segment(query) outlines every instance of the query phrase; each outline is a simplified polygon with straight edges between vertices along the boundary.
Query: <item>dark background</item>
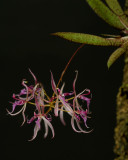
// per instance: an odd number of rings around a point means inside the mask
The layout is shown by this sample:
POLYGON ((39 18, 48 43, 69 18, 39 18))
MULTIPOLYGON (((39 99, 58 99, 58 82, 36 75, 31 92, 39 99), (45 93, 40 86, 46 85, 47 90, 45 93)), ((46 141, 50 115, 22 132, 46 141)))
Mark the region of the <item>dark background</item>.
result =
POLYGON ((85 46, 80 50, 71 63, 63 79, 66 84, 65 91, 69 91, 72 90, 72 85, 75 75, 75 70, 79 70, 79 74, 76 86, 78 93, 85 88, 89 88, 91 91, 93 96, 90 107, 92 114, 92 119, 88 121, 88 125, 95 130, 88 134, 79 134, 74 132, 71 127, 69 117, 65 117, 66 127, 61 124, 59 118, 56 118, 53 122, 55 133, 55 138, 51 140, 51 131, 46 139, 43 138, 44 130, 42 123, 42 129, 35 140, 31 142, 27 142, 32 136, 33 133, 34 123, 30 125, 25 124, 23 127, 20 127, 22 120, 22 116, 20 115, 13 117, 6 115, 6 108, 11 109, 12 94, 20 92, 22 79, 25 78, 33 83, 31 76, 28 70, 29 67, 35 74, 40 82, 42 82, 48 93, 51 94, 50 77, 50 70, 52 71, 56 82, 57 82, 66 64, 71 56, 80 45, 81 44, 72 43, 57 37, 52 36, 49 34, 60 31, 88 33, 98 35, 105 33, 112 34, 120 34, 119 31, 111 27, 102 20, 93 12, 85 1, 86 0, 63 0, 65 1, 56 0, 2 0, 0 7, 0 27, 1 25, 0 34, 1 43, 0 64, 0 129, 1 156, 3 155, 5 160, 14 158, 21 159, 66 159, 107 160, 112 160, 114 156, 113 151, 113 146, 114 142, 113 137, 115 122, 116 96, 117 92, 122 80, 123 56, 108 70, 106 64, 110 54, 114 51, 115 47, 108 47, 85 46))

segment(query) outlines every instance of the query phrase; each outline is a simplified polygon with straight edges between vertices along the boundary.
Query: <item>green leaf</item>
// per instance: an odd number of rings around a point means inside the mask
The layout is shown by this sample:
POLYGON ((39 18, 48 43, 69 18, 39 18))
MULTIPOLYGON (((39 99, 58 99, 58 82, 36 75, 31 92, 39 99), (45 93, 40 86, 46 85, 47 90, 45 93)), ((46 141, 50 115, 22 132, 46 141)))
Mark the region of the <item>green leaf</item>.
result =
POLYGON ((125 3, 125 7, 124 11, 127 16, 128 16, 128 0, 126 0, 125 3))
POLYGON ((117 15, 119 19, 122 23, 123 24, 126 26, 128 26, 128 20, 125 14, 117 0, 105 0, 108 5, 113 12, 117 15))
POLYGON ((119 46, 127 40, 127 38, 124 39, 120 38, 103 38, 98 36, 87 34, 80 33, 66 32, 55 32, 57 33, 52 33, 52 35, 58 36, 62 38, 66 39, 73 42, 80 43, 88 44, 93 45, 108 46, 119 46))
POLYGON ((95 13, 109 24, 116 28, 120 29, 124 29, 124 27, 117 16, 100 0, 86 0, 87 2, 90 6, 95 12, 95 13))
POLYGON ((116 0, 105 0, 108 5, 112 11, 118 15, 123 15, 124 13, 118 1, 116 0))
POLYGON ((109 69, 113 63, 125 52, 128 46, 128 42, 125 43, 119 48, 112 53, 108 60, 107 65, 109 69))

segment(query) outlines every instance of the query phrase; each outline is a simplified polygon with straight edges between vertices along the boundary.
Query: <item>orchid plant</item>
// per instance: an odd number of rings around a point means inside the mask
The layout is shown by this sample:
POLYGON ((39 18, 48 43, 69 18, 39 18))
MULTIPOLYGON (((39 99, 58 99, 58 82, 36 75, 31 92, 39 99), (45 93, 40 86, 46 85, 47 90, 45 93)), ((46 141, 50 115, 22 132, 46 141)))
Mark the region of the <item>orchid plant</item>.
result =
POLYGON ((96 45, 101 46, 113 46, 118 47, 110 56, 107 63, 108 68, 110 68, 115 61, 122 55, 125 54, 125 58, 124 60, 125 62, 123 79, 122 84, 117 95, 117 105, 116 116, 117 124, 115 128, 115 132, 114 136, 115 142, 114 151, 116 155, 115 160, 128 160, 128 95, 128 44, 128 0, 125 0, 125 2, 124 11, 121 7, 118 1, 119 0, 105 0, 105 3, 101 0, 85 0, 94 11, 97 15, 110 25, 120 30, 123 35, 124 36, 118 35, 109 35, 99 36, 81 33, 65 32, 61 32, 53 33, 52 35, 58 36, 62 38, 66 39, 70 41, 82 44, 96 45))
POLYGON ((34 85, 30 85, 30 86, 27 85, 27 81, 25 80, 22 81, 22 86, 24 87, 20 92, 19 94, 13 94, 13 99, 15 100, 12 104, 12 110, 11 112, 7 110, 8 114, 12 116, 18 115, 18 114, 22 113, 23 118, 23 122, 22 125, 27 121, 28 124, 33 123, 31 122, 35 121, 34 133, 32 139, 29 140, 34 140, 36 137, 38 132, 41 128, 41 123, 43 120, 45 129, 44 139, 48 134, 48 128, 50 128, 52 132, 52 136, 53 138, 55 134, 53 126, 51 122, 52 122, 52 116, 53 114, 55 118, 59 116, 61 121, 65 126, 66 124, 64 120, 64 113, 67 113, 71 118, 71 125, 74 131, 80 133, 88 133, 92 131, 90 130, 87 131, 83 129, 82 128, 80 124, 83 120, 83 122, 86 128, 88 128, 87 121, 88 118, 90 113, 89 108, 90 103, 91 99, 91 94, 89 89, 85 89, 77 95, 76 92, 75 87, 78 74, 78 71, 76 71, 76 76, 73 83, 73 91, 71 92, 63 92, 65 84, 63 82, 63 84, 59 89, 59 82, 57 86, 54 80, 52 72, 51 73, 51 85, 53 92, 53 93, 52 97, 49 97, 45 90, 43 86, 40 82, 38 82, 36 77, 30 69, 29 70, 34 79, 34 85), (25 114, 25 112, 26 108, 29 104, 35 107, 33 115, 29 120, 25 114), (82 105, 78 102, 81 100, 86 103, 82 105), (18 112, 14 112, 16 108, 20 108, 18 112), (76 127, 77 126, 78 130, 76 127))
POLYGON ((35 84, 28 86, 26 80, 21 81, 24 88, 17 94, 13 94, 13 99, 15 100, 12 104, 12 111, 6 111, 12 116, 22 113, 23 119, 22 125, 26 122, 29 124, 35 122, 34 132, 33 136, 31 140, 35 139, 39 130, 41 129, 41 122, 44 121, 44 125, 45 129, 44 137, 48 136, 48 129, 50 128, 52 132, 52 138, 55 134, 52 124, 52 116, 58 117, 59 115, 61 121, 64 125, 66 124, 64 120, 64 113, 67 113, 71 118, 71 125, 74 131, 80 133, 88 133, 92 131, 88 129, 87 122, 90 112, 89 107, 91 99, 91 94, 89 89, 84 90, 78 94, 77 94, 75 89, 78 72, 76 72, 76 76, 73 83, 73 92, 64 92, 64 88, 65 84, 60 87, 59 86, 63 76, 73 58, 80 48, 82 48, 85 44, 103 46, 113 46, 118 47, 110 56, 107 63, 109 69, 115 61, 122 55, 125 54, 124 59, 125 64, 123 72, 123 79, 122 84, 119 89, 117 96, 117 101, 116 118, 117 124, 116 124, 114 137, 115 141, 114 152, 116 155, 115 160, 128 160, 128 95, 128 34, 128 0, 125 0, 125 5, 123 10, 117 0, 105 0, 105 2, 102 0, 85 0, 94 11, 97 15, 110 25, 120 30, 123 36, 119 35, 104 35, 100 36, 80 33, 66 32, 61 32, 53 33, 52 35, 58 36, 73 42, 82 44, 73 55, 69 61, 61 75, 60 79, 57 85, 54 80, 52 72, 51 73, 51 86, 53 93, 51 97, 47 94, 42 84, 38 82, 36 76, 29 70, 34 79, 35 84), (32 117, 28 119, 25 112, 27 105, 31 105, 34 106, 35 110, 32 117), (81 124, 82 120, 87 130, 82 129, 81 124), (81 100, 86 103, 84 105, 80 103, 81 100), (16 108, 20 108, 18 112, 15 112, 16 108))

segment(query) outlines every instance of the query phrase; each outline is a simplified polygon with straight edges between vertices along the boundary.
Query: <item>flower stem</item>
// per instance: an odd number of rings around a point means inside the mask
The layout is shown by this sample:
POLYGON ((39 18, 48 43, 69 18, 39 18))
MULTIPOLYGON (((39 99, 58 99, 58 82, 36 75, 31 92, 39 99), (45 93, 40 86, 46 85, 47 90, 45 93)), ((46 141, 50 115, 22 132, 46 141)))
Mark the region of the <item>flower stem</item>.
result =
POLYGON ((63 77, 66 71, 69 66, 69 65, 76 54, 85 44, 82 44, 73 54, 67 64, 62 73, 57 85, 57 89, 59 85, 62 80, 63 77))

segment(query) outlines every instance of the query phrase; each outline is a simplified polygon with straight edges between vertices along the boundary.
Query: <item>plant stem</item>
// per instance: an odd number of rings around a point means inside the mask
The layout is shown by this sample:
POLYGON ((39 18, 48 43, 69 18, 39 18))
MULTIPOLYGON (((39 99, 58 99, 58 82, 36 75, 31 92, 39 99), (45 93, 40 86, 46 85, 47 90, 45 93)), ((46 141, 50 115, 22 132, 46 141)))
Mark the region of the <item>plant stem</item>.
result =
POLYGON ((125 64, 123 72, 123 79, 122 84, 117 95, 117 100, 116 117, 116 124, 114 136, 115 142, 114 150, 115 156, 116 154, 115 160, 128 160, 128 48, 125 54, 125 64))
POLYGON ((85 44, 84 43, 81 45, 80 46, 73 54, 67 64, 62 73, 57 85, 57 89, 59 85, 62 80, 63 77, 66 71, 69 66, 69 65, 76 54, 85 44))

